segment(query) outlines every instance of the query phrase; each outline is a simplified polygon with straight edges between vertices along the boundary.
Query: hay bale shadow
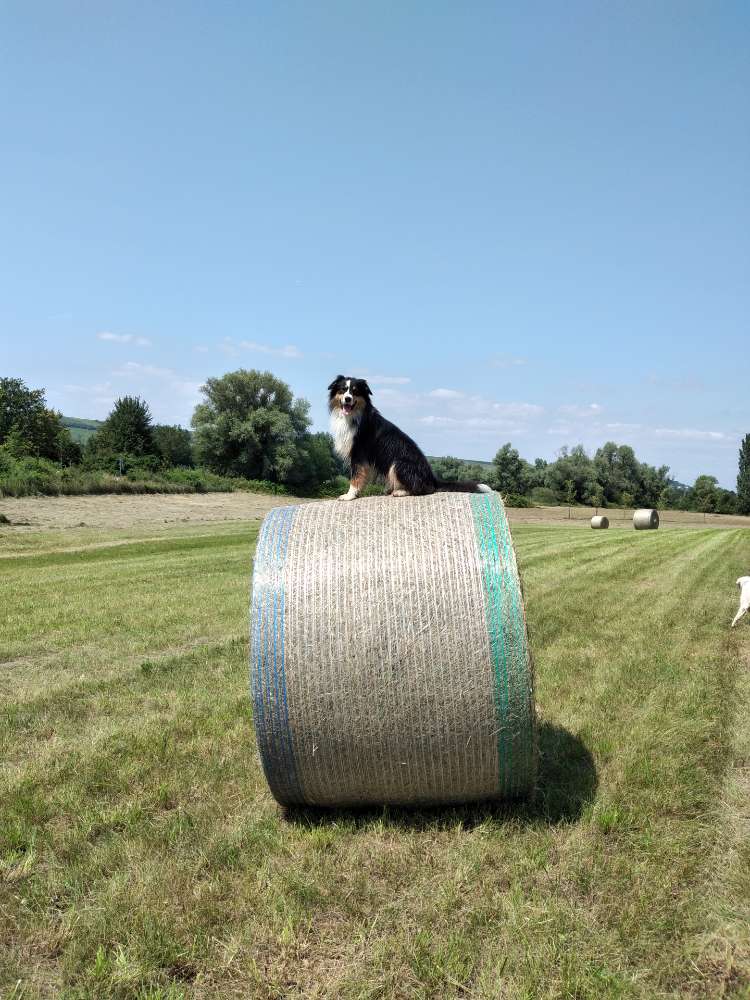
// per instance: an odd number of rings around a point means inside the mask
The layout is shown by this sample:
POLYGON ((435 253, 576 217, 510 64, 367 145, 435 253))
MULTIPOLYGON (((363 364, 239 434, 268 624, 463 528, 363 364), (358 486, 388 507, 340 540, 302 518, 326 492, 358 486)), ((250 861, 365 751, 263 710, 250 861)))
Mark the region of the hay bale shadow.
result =
POLYGON ((282 811, 286 821, 300 826, 311 827, 343 823, 357 828, 366 827, 377 819, 392 828, 426 830, 455 828, 458 824, 470 829, 488 821, 529 825, 554 825, 573 822, 579 819, 585 807, 594 797, 599 782, 593 757, 581 739, 562 727, 542 722, 538 727, 539 761, 537 784, 534 794, 527 799, 492 801, 454 805, 415 807, 387 806, 348 808, 300 806, 287 807, 282 811))

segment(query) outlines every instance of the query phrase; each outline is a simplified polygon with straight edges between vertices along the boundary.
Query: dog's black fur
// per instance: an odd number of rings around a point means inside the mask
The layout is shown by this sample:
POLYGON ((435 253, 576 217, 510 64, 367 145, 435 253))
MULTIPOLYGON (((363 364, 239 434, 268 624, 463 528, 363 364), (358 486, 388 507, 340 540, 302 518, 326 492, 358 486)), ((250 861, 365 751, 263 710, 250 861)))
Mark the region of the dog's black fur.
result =
POLYGON ((473 481, 445 482, 436 478, 424 454, 415 442, 395 425, 381 415, 371 402, 372 392, 366 380, 338 375, 329 386, 329 409, 334 421, 346 421, 344 425, 334 424, 334 437, 339 454, 351 465, 350 492, 345 499, 355 499, 372 474, 385 478, 387 492, 397 496, 430 494, 439 491, 464 492, 479 492, 490 491, 488 487, 473 481))

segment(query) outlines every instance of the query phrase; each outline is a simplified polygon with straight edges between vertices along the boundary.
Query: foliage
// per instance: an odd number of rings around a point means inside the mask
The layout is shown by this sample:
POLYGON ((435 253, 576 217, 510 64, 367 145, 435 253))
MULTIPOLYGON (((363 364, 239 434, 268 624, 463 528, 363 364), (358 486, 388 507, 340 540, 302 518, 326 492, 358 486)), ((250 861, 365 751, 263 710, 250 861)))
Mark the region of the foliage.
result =
POLYGON ((187 467, 193 466, 192 437, 189 430, 176 425, 157 425, 152 428, 152 436, 156 452, 160 457, 163 465, 168 467, 172 466, 187 467))
POLYGON ((295 399, 289 386, 268 372, 241 369, 217 378, 209 378, 201 390, 206 400, 195 408, 192 423, 195 432, 194 445, 197 462, 219 473, 284 482, 291 475, 299 476, 305 459, 306 436, 309 425, 309 404, 303 399, 295 399))
POLYGON ((534 504, 545 506, 555 506, 558 502, 558 498, 556 494, 551 488, 543 486, 538 486, 531 489, 530 498, 534 504))
POLYGON ((505 506, 512 508, 532 508, 534 505, 533 501, 528 497, 522 494, 508 493, 502 493, 501 495, 505 506))
POLYGON ((112 410, 97 433, 87 442, 85 451, 87 464, 102 467, 112 466, 113 462, 120 456, 126 455, 140 459, 150 456, 157 461, 158 455, 153 434, 153 427, 149 405, 139 397, 126 396, 117 399, 112 410))
POLYGON ((242 490, 255 493, 288 494, 286 486, 271 482, 219 476, 209 470, 197 468, 150 469, 146 464, 134 462, 128 468, 125 475, 116 475, 106 469, 77 466, 61 468, 57 463, 31 456, 13 457, 5 447, 0 447, 0 496, 69 495, 99 494, 186 493, 228 492, 242 490))
POLYGON ((715 512, 718 499, 718 481, 715 476, 703 475, 697 478, 693 487, 693 493, 695 508, 701 512, 715 512))
POLYGON ((80 450, 62 423, 61 413, 47 408, 44 389, 30 390, 20 378, 0 378, 0 445, 4 445, 15 458, 25 455, 55 460, 67 465, 80 460, 80 450))
POLYGON ((544 471, 544 485, 553 490, 560 501, 570 505, 577 503, 588 503, 592 492, 597 484, 596 469, 582 446, 578 445, 571 450, 566 447, 562 448, 556 461, 547 465, 544 471))
POLYGON ((498 451, 493 460, 493 469, 490 477, 492 486, 503 494, 524 494, 530 484, 530 470, 528 464, 520 456, 518 452, 510 443, 505 443, 498 451))
POLYGON ((746 434, 742 442, 739 453, 739 464, 737 482, 737 512, 746 515, 750 514, 750 434, 746 434))
POLYGON ((491 475, 491 470, 475 462, 469 462, 450 456, 430 458, 429 461, 434 474, 437 479, 444 482, 469 481, 485 482, 491 475))
POLYGON ((305 434, 300 443, 295 464, 289 469, 285 481, 291 488, 304 491, 315 490, 321 484, 332 480, 343 471, 343 465, 334 452, 332 438, 328 433, 320 432, 312 434, 305 434))

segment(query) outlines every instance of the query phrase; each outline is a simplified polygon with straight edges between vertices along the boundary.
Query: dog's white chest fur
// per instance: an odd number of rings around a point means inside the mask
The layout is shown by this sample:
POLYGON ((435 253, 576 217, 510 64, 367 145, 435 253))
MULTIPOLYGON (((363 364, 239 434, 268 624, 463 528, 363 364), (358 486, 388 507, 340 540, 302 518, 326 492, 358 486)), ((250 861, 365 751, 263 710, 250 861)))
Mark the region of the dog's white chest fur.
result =
POLYGON ((330 429, 333 439, 335 451, 345 460, 349 460, 359 421, 358 419, 349 417, 339 410, 330 414, 330 429))

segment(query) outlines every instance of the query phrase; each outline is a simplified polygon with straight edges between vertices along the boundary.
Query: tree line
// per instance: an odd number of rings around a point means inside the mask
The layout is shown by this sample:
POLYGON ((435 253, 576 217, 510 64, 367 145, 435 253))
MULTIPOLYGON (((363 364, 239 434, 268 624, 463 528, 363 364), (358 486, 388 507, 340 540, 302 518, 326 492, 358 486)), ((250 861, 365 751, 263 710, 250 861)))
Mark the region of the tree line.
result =
POLYGON ((433 460, 433 466, 438 477, 448 480, 471 478, 483 480, 503 494, 510 505, 541 504, 589 505, 595 507, 651 507, 722 513, 750 513, 750 433, 740 447, 737 492, 723 489, 713 475, 699 475, 692 487, 679 484, 670 478, 668 465, 656 467, 638 460, 632 446, 606 442, 591 457, 581 445, 561 448, 556 460, 549 462, 539 457, 532 463, 523 459, 511 443, 504 444, 497 452, 489 468, 450 457, 433 460))
MULTIPOLYGON (((59 413, 47 407, 43 389, 29 389, 20 379, 0 378, 0 492, 17 492, 25 474, 35 492, 75 492, 83 473, 111 478, 95 480, 103 490, 115 478, 188 488, 229 488, 242 481, 275 489, 312 494, 337 491, 344 468, 334 452, 329 434, 312 432, 308 401, 294 397, 290 387, 271 373, 243 369, 207 379, 191 420, 192 432, 181 426, 154 424, 147 401, 135 396, 120 397, 98 431, 82 447, 72 438, 59 413)), ((509 504, 585 504, 597 507, 649 506, 710 512, 750 514, 750 433, 741 444, 736 492, 722 489, 715 477, 701 474, 690 488, 673 482, 667 466, 654 467, 638 460, 632 447, 607 441, 591 457, 581 445, 562 448, 554 461, 526 461, 509 442, 499 448, 490 466, 449 457, 430 459, 437 477, 445 480, 472 479, 487 482, 502 493, 509 504)))

